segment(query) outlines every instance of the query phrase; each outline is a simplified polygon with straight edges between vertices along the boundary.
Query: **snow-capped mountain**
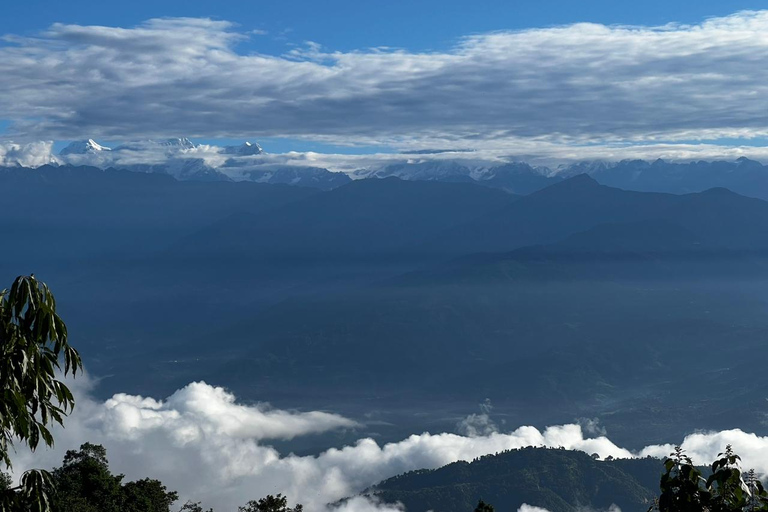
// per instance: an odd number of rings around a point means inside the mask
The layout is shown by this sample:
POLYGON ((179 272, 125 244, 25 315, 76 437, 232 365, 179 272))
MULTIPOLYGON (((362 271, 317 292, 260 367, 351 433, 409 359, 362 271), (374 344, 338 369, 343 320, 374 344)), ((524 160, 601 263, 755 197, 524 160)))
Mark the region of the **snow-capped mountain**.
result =
POLYGON ((649 161, 636 159, 616 162, 583 162, 560 168, 557 174, 566 177, 584 173, 588 174, 601 184, 629 190, 664 192, 676 194, 698 192, 713 188, 722 187, 741 194, 754 197, 768 198, 768 167, 755 160, 741 157, 734 161, 717 160, 713 161, 676 162, 659 159, 649 161))
POLYGON ((122 144, 114 148, 114 151, 144 151, 153 149, 161 149, 172 152, 193 149, 198 146, 185 137, 180 138, 173 138, 157 140, 150 139, 130 142, 122 144))
POLYGON ((425 181, 448 181, 469 182, 474 181, 472 174, 474 169, 455 161, 447 160, 436 160, 413 163, 400 163, 388 165, 384 168, 359 170, 354 173, 356 178, 379 178, 396 177, 404 180, 425 181))
POLYGON ((175 149, 193 149, 197 146, 187 138, 183 137, 184 138, 174 138, 158 141, 157 142, 159 145, 175 149))
POLYGON ((58 155, 70 155, 74 154, 77 155, 92 154, 104 151, 109 151, 112 149, 110 148, 99 144, 92 139, 86 139, 88 140, 74 141, 60 151, 58 155))
POLYGON ((261 146, 257 143, 252 143, 246 140, 242 145, 236 146, 225 146, 221 152, 223 154, 232 155, 247 156, 263 154, 264 152, 261 146))
POLYGON ((368 159, 366 168, 349 171, 350 161, 341 160, 339 167, 334 167, 337 156, 322 158, 303 156, 299 153, 283 154, 266 154, 259 144, 251 142, 229 146, 198 145, 185 137, 167 139, 150 139, 126 143, 110 148, 91 139, 72 142, 55 156, 51 152, 51 143, 0 145, 0 166, 15 167, 37 167, 44 164, 124 169, 139 172, 165 174, 180 180, 215 181, 251 181, 263 183, 296 185, 328 190, 344 185, 352 179, 374 179, 394 177, 404 180, 469 183, 501 189, 516 194, 528 194, 573 176, 587 174, 603 185, 629 190, 680 193, 698 192, 717 187, 726 188, 743 195, 768 199, 768 165, 743 157, 733 161, 720 160, 683 162, 663 160, 583 161, 565 164, 552 168, 532 166, 526 162, 490 160, 470 152, 465 155, 447 155, 438 149, 418 154, 411 153, 368 159), (326 162, 327 169, 315 162, 326 162), (345 172, 335 172, 340 167, 345 172))
POLYGON ((287 165, 271 162, 262 162, 249 157, 265 154, 260 144, 247 141, 240 145, 220 147, 196 144, 186 137, 165 139, 149 139, 124 143, 110 150, 91 139, 72 143, 57 157, 56 163, 75 166, 84 165, 105 169, 110 167, 144 173, 165 174, 184 181, 251 181, 263 183, 303 186, 327 190, 335 188, 351 181, 347 174, 340 172, 332 172, 324 168, 308 166, 287 165))
POLYGON ((548 168, 533 167, 525 163, 511 163, 492 166, 466 165, 460 161, 448 160, 434 160, 412 163, 401 163, 388 165, 382 168, 358 170, 352 174, 355 179, 396 177, 405 180, 475 183, 482 185, 502 189, 512 193, 525 194, 538 190, 562 179, 556 176, 550 176, 551 172, 548 168))
POLYGON ((279 184, 283 184, 316 188, 323 190, 331 190, 352 181, 350 177, 346 174, 341 172, 332 172, 324 168, 312 167, 288 166, 281 166, 266 170, 251 170, 244 173, 247 177, 247 180, 260 183, 279 184))
POLYGON ((136 172, 163 174, 169 175, 179 180, 186 181, 233 181, 227 175, 208 165, 203 159, 195 158, 171 158, 162 163, 154 164, 142 164, 142 163, 122 165, 116 165, 115 167, 136 172))

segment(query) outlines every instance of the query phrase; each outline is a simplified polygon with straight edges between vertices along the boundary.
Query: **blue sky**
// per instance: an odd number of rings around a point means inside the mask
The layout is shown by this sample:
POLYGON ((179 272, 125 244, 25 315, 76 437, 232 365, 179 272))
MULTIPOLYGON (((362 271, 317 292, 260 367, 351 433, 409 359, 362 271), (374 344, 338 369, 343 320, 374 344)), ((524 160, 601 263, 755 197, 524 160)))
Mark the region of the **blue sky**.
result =
POLYGON ((0 25, 0 33, 32 34, 56 22, 64 23, 131 26, 153 17, 213 17, 237 22, 246 30, 255 29, 269 31, 268 37, 256 39, 249 45, 251 50, 281 54, 289 44, 310 40, 341 51, 380 46, 404 47, 411 50, 441 50, 455 43, 456 39, 468 34, 585 22, 613 24, 660 25, 670 22, 697 23, 706 17, 727 15, 741 10, 766 8, 766 2, 735 0, 642 1, 592 0, 480 0, 473 2, 450 0, 326 0, 232 1, 212 2, 208 0, 135 0, 128 2, 109 2, 88 0, 30 1, 9 0, 4 2, 0 25))
POLYGON ((617 147, 647 147, 647 154, 671 154, 668 145, 763 146, 768 137, 768 123, 761 114, 768 109, 768 45, 762 36, 768 29, 768 12, 746 13, 768 7, 765 2, 743 1, 628 2, 555 0, 458 2, 454 1, 262 1, 219 2, 190 0, 114 2, 6 1, 0 21, 0 87, 7 93, 0 100, 0 141, 54 140, 54 152, 71 140, 91 137, 107 143, 144 138, 188 136, 199 142, 226 144, 255 139, 271 152, 302 151, 366 154, 414 149, 455 147, 502 151, 525 156, 546 151, 574 155, 582 148, 606 147, 611 156, 617 147))

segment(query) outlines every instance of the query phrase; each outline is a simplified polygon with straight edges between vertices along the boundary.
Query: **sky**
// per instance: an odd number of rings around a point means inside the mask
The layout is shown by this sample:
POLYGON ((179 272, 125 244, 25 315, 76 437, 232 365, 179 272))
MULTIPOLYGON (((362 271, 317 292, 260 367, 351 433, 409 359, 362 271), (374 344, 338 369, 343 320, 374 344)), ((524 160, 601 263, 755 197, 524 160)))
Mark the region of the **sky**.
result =
POLYGON ((745 1, 618 2, 614 1, 482 1, 473 5, 456 1, 384 2, 334 1, 230 2, 174 1, 98 2, 7 1, 0 22, 0 86, 6 93, 0 100, 0 144, 52 141, 54 153, 72 140, 92 138, 109 145, 136 139, 188 136, 197 142, 220 145, 255 139, 273 154, 291 151, 346 154, 382 154, 414 149, 459 148, 503 152, 524 158, 546 153, 574 159, 589 154, 623 154, 652 145, 642 154, 671 154, 667 145, 677 146, 679 155, 745 147, 763 149, 768 136, 766 73, 768 16, 765 2, 745 1))
POLYGON ((587 22, 607 24, 662 25, 673 22, 693 24, 709 17, 728 15, 741 10, 758 10, 766 7, 766 2, 735 0, 700 0, 672 1, 650 0, 639 2, 608 0, 574 2, 570 0, 483 0, 473 3, 454 0, 375 0, 363 2, 354 0, 327 0, 320 2, 307 0, 257 1, 161 0, 138 0, 130 2, 108 2, 88 0, 47 1, 33 0, 27 1, 9 0, 3 7, 3 15, 0 19, 0 33, 31 35, 55 23, 89 25, 132 26, 151 18, 164 17, 206 17, 237 22, 243 30, 264 30, 270 34, 245 46, 250 49, 271 54, 281 54, 292 45, 308 40, 317 42, 335 50, 344 51, 383 46, 406 48, 413 51, 442 50, 450 47, 462 36, 501 30, 512 30, 587 22))

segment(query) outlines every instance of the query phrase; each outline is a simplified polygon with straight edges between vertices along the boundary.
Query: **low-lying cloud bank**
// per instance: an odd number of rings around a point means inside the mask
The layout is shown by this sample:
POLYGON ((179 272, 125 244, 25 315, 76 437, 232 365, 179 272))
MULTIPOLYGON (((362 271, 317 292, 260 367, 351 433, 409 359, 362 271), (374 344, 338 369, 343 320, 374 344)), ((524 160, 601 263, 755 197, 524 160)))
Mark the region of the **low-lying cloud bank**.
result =
MULTIPOLYGON (((413 435, 401 441, 383 445, 368 437, 340 449, 330 449, 315 456, 283 455, 267 443, 272 440, 360 427, 356 421, 331 413, 276 410, 264 404, 245 405, 237 403, 234 396, 223 389, 200 382, 188 385, 163 401, 120 393, 102 403, 89 395, 91 384, 86 376, 75 381, 74 389, 78 401, 75 413, 66 420, 66 428, 55 432, 57 443, 54 450, 41 450, 34 454, 20 450, 15 459, 15 470, 19 472, 32 467, 51 467, 59 464, 64 452, 88 441, 106 445, 113 471, 126 474, 127 479, 158 478, 186 499, 202 500, 217 510, 232 510, 249 500, 280 492, 286 494, 292 502, 303 502, 310 511, 324 510, 325 504, 353 495, 384 479, 409 470, 438 467, 459 460, 469 460, 482 455, 529 446, 564 447, 606 457, 667 456, 673 445, 653 445, 635 453, 617 446, 605 436, 587 437, 580 424, 560 425, 540 430, 526 425, 505 433, 494 431, 469 431, 467 436, 450 433, 413 435)), ((729 443, 743 456, 744 465, 768 475, 768 438, 735 430, 713 433, 698 433, 686 437, 681 444, 697 463, 708 463, 729 443)), ((342 512, 358 512, 386 508, 358 497, 345 503, 342 512)))

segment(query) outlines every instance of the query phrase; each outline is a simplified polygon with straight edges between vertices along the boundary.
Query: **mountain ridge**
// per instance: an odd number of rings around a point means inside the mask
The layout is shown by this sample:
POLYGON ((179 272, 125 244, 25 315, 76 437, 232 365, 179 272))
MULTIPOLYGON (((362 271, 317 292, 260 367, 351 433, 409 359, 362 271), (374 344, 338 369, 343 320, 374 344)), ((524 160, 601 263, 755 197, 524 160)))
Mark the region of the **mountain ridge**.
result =
POLYGON ((524 504, 544 508, 552 512, 574 512, 585 509, 606 510, 616 505, 625 512, 644 512, 651 506, 656 495, 663 462, 658 459, 638 459, 598 460, 583 452, 558 449, 526 447, 484 456, 468 462, 459 461, 434 470, 420 470, 402 474, 386 480, 366 490, 362 494, 390 504, 402 503, 407 510, 436 510, 442 512, 461 512, 472 509, 480 499, 492 505, 498 510, 517 510, 524 504))

